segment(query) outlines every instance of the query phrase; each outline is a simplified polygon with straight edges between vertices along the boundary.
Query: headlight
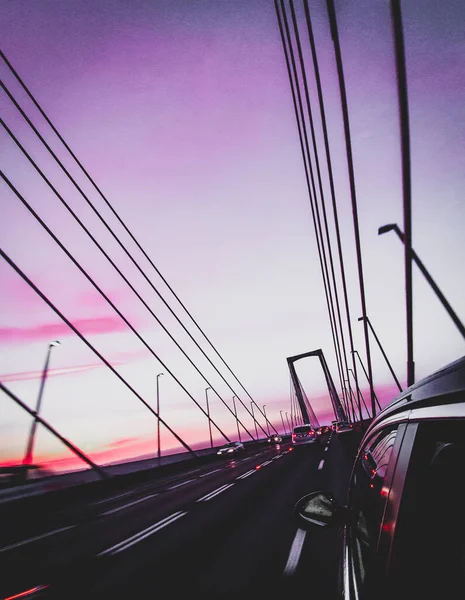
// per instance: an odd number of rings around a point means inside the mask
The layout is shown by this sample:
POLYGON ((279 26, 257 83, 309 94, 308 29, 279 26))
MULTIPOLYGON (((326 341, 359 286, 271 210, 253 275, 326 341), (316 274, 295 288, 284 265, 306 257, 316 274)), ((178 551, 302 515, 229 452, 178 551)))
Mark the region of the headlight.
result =
POLYGON ((234 449, 231 448, 226 451, 229 453, 235 452, 234 451, 234 449))

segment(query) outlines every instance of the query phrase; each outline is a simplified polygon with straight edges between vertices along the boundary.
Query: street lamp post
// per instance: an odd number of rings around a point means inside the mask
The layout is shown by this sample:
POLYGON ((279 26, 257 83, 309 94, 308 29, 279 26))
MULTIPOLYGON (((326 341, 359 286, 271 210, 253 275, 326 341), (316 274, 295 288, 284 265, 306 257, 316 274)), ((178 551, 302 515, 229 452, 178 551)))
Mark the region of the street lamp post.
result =
POLYGON ((213 388, 207 387, 205 390, 206 402, 208 419, 209 427, 209 432, 211 448, 213 448, 213 443, 212 434, 211 423, 209 406, 208 395, 208 390, 213 388))
POLYGON ((351 373, 355 383, 357 387, 358 392, 365 408, 368 418, 370 418, 370 414, 368 410, 367 406, 362 393, 355 378, 354 372, 352 369, 348 368, 348 371, 351 373))
MULTIPOLYGON (((414 250, 411 248, 411 255, 412 259, 419 268, 421 272, 430 285, 443 306, 459 330, 463 338, 465 338, 465 327, 439 288, 414 250)), ((384 234, 390 231, 395 231, 395 232, 405 246, 405 235, 400 229, 397 224, 389 224, 383 226, 378 229, 378 235, 384 234)))
MULTIPOLYGON (((370 382, 368 374, 366 370, 359 354, 357 350, 354 350, 350 352, 357 355, 363 371, 367 379, 368 383, 370 382)), ((381 410, 381 406, 377 397, 376 394, 374 394, 375 400, 377 404, 379 409, 381 410)))
MULTIPOLYGON (((382 346, 374 330, 370 320, 366 315, 366 321, 369 326, 372 333, 381 351, 384 358, 393 377, 395 381, 400 392, 402 392, 402 388, 397 377, 396 376, 394 371, 382 346)), ((364 317, 363 316, 359 318, 358 317, 358 321, 363 321, 364 317)), ((374 410, 373 415, 374 417, 374 410)))
POLYGON ((287 436, 287 433, 284 421, 283 415, 283 411, 281 410, 280 409, 280 413, 283 426, 285 436, 286 434, 287 436))
MULTIPOLYGON (((356 419, 355 410, 354 412, 352 398, 347 389, 344 385, 342 388, 343 393, 349 400, 352 405, 352 414, 349 409, 348 414, 348 421, 354 423, 355 423, 356 419)), ((348 406, 350 406, 349 404, 348 402, 348 406)), ((337 419, 337 414, 336 417, 337 419)))
POLYGON ((259 437, 258 436, 257 423, 254 415, 253 402, 252 400, 250 404, 251 406, 251 408, 252 416, 254 420, 255 429, 256 435, 256 439, 258 442, 259 437))
POLYGON ((236 396, 234 394, 232 399, 233 403, 233 406, 236 420, 237 430, 239 442, 241 442, 241 437, 239 425, 239 421, 238 421, 236 405, 235 400, 236 396))
MULTIPOLYGON (((61 341, 55 340, 50 343, 48 347, 45 363, 42 374, 35 413, 37 417, 39 415, 45 383, 47 377, 51 353, 52 348, 61 345, 61 341)), ((29 436, 26 452, 23 460, 23 464, 28 465, 32 465, 33 454, 33 450, 38 420, 35 418, 32 424, 29 436)))
POLYGON ((266 405, 263 405, 263 409, 266 423, 267 427, 268 436, 270 436, 270 432, 269 423, 267 418, 265 409, 266 405))
POLYGON ((161 457, 161 451, 160 428, 160 409, 159 386, 159 377, 164 375, 164 373, 162 372, 157 374, 156 379, 156 391, 157 397, 156 395, 157 405, 157 413, 158 417, 157 422, 157 454, 159 460, 161 457))
POLYGON ((290 426, 288 413, 286 411, 285 413, 289 429, 290 432, 292 432, 292 427, 290 426))

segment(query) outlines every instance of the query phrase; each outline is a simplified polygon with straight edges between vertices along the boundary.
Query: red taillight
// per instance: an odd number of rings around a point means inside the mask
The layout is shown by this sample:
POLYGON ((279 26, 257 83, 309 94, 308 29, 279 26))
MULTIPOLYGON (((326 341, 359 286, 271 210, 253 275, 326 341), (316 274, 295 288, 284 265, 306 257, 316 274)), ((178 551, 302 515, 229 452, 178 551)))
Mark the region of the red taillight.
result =
POLYGON ((296 436, 296 435, 294 432, 292 435, 292 438, 295 438, 296 436))

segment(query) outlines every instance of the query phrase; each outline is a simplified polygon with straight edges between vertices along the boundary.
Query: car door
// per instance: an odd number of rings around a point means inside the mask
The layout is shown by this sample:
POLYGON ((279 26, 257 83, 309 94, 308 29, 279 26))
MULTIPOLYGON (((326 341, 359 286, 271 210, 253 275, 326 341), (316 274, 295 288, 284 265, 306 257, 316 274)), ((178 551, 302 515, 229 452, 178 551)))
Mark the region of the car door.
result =
POLYGON ((377 597, 376 589, 379 573, 383 572, 387 558, 386 553, 379 553, 378 546, 384 520, 384 515, 397 460, 406 428, 406 423, 378 427, 366 437, 356 459, 352 472, 348 500, 352 516, 350 522, 345 528, 343 534, 343 550, 341 579, 342 593, 344 597, 351 600, 377 597))
POLYGON ((408 461, 403 488, 397 502, 393 502, 390 513, 386 515, 385 526, 396 523, 391 529, 390 557, 386 573, 386 599, 394 596, 400 600, 407 600, 411 598, 431 599, 444 598, 448 600, 462 599, 465 594, 465 505, 464 501, 465 483, 465 418, 443 418, 447 408, 452 415, 458 411, 456 404, 448 407, 432 407, 424 410, 426 418, 409 424, 406 435, 413 440, 412 451, 408 461))

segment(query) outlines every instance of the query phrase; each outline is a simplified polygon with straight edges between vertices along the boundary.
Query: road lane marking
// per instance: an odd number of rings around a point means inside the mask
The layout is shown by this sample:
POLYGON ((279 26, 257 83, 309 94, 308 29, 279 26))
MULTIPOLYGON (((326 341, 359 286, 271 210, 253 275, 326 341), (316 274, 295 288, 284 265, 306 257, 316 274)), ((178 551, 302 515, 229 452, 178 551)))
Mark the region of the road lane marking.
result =
POLYGON ((139 542, 179 519, 188 512, 179 511, 167 517, 155 524, 145 529, 115 545, 97 554, 97 556, 102 556, 108 554, 116 554, 126 549, 139 542))
POLYGON ((158 495, 159 494, 152 494, 129 503, 110 510, 106 511, 99 516, 104 516, 112 514, 120 511, 121 510, 128 508, 141 502, 145 501, 154 497, 158 495))
POLYGON ((250 470, 248 471, 240 476, 239 476, 235 479, 241 479, 246 478, 246 477, 254 472, 254 470, 250 470))
POLYGON ((137 490, 132 490, 118 495, 95 502, 91 503, 94 505, 98 505, 109 502, 113 500, 133 494, 137 492, 137 490))
POLYGON ((204 501, 206 501, 210 500, 218 495, 228 489, 234 485, 234 483, 230 483, 232 484, 227 485, 222 489, 221 489, 215 493, 209 496, 208 498, 204 499, 204 501))
POLYGON ((294 574, 299 562, 302 549, 305 539, 306 535, 306 531, 299 528, 296 532, 290 551, 287 563, 284 570, 284 576, 290 576, 294 574))
POLYGON ((216 489, 197 500, 197 502, 199 502, 209 498, 210 495, 215 493, 219 491, 223 491, 223 489, 225 489, 227 484, 226 484, 216 489))
POLYGON ((191 482, 195 480, 193 479, 189 479, 191 480, 184 481, 171 487, 167 488, 168 490, 172 490, 182 486, 191 482))
POLYGON ((272 460, 269 460, 265 462, 260 465, 261 466, 265 466, 269 464, 271 464, 272 460))
POLYGON ((329 446, 327 445, 324 450, 326 452, 328 450, 329 446))
POLYGON ((318 467, 318 469, 319 471, 323 469, 324 463, 324 459, 322 459, 319 464, 318 467))
POLYGON ((214 470, 199 476, 200 477, 204 477, 220 471, 222 470, 220 469, 216 469, 214 470))
POLYGON ((72 525, 48 532, 16 543, 0 548, 0 553, 18 547, 22 546, 53 535, 71 529, 75 527, 75 525, 72 525))
POLYGON ((226 484, 207 494, 201 498, 196 501, 196 502, 207 501, 226 490, 234 485, 233 483, 229 484, 226 484))

